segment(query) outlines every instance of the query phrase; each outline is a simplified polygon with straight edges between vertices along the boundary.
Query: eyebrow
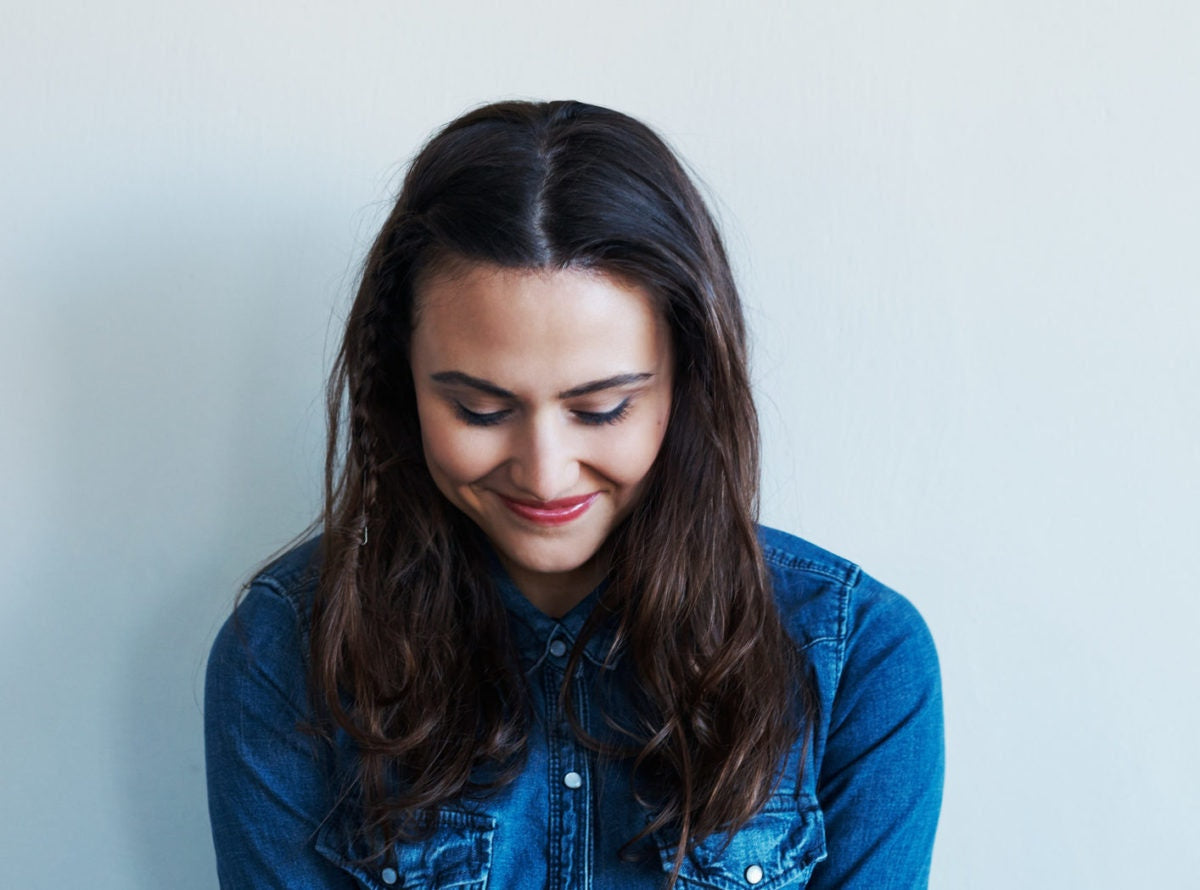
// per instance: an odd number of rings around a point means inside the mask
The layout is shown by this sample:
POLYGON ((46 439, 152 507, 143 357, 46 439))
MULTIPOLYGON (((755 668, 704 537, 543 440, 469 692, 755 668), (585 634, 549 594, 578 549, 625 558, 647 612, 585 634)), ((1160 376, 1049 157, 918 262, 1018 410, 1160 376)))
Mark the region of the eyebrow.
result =
MULTIPOLYGON (((643 382, 653 377, 651 372, 622 374, 586 383, 558 393, 558 399, 570 399, 610 389, 643 382)), ((439 383, 466 386, 496 397, 513 400, 517 400, 517 395, 490 382, 458 371, 445 371, 432 374, 430 379, 439 383)))

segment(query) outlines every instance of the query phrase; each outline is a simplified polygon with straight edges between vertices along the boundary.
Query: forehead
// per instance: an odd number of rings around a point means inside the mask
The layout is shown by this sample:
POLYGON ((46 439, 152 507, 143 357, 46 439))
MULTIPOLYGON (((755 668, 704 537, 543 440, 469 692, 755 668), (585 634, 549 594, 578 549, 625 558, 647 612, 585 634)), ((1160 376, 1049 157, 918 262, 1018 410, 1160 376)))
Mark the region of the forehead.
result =
POLYGON ((582 269, 517 270, 477 264, 432 276, 418 287, 416 322, 411 340, 414 371, 426 374, 455 369, 515 390, 566 389, 581 382, 626 372, 664 374, 670 365, 669 332, 651 296, 640 286, 610 275, 582 269))

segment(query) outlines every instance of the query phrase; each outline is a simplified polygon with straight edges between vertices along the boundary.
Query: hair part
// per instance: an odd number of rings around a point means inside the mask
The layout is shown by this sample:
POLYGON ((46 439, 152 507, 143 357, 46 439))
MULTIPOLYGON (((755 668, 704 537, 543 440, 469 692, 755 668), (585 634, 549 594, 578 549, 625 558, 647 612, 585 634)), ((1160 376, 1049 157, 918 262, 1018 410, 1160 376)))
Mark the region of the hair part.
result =
POLYGON ((481 107, 448 124, 415 156, 396 203, 370 251, 329 385, 322 572, 315 601, 310 666, 315 707, 355 742, 364 834, 390 841, 410 837, 441 804, 511 781, 520 772, 528 730, 528 698, 502 603, 491 583, 483 534, 439 493, 425 464, 408 353, 423 281, 471 263, 532 270, 585 268, 637 283, 650 294, 670 329, 676 366, 670 421, 640 504, 612 535, 610 583, 575 649, 567 676, 572 676, 585 642, 610 615, 617 621, 614 647, 631 666, 638 712, 632 721, 608 714, 628 743, 604 744, 579 725, 566 683, 560 701, 584 744, 629 761, 651 824, 626 846, 662 829, 679 836, 671 884, 688 849, 704 837, 743 826, 772 795, 782 764, 812 715, 799 652, 780 622, 757 539, 758 425, 750 387, 741 304, 718 231, 698 191, 669 147, 645 125, 619 112, 574 102, 506 102, 481 107))

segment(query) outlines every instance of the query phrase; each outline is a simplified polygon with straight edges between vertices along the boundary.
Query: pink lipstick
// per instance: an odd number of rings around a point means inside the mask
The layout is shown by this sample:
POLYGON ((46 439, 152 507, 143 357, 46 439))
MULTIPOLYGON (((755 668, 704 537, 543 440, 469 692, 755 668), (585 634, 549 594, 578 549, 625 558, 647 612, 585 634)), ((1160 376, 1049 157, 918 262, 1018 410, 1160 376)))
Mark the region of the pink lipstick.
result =
POLYGON ((550 526, 568 523, 583 515, 599 495, 598 491, 586 495, 547 502, 518 501, 501 495, 499 497, 510 510, 520 517, 537 524, 550 526))

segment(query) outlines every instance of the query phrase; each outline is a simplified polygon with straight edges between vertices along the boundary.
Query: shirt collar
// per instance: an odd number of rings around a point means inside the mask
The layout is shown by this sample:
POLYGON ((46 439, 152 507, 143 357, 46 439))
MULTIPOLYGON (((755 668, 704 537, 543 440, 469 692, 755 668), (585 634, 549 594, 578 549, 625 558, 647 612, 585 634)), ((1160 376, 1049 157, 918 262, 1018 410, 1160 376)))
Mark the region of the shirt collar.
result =
MULTIPOLYGON (((526 672, 536 668, 550 653, 554 640, 561 640, 571 652, 586 622, 594 609, 601 608, 600 601, 608 584, 607 579, 603 581, 565 615, 558 619, 550 617, 538 609, 524 596, 493 553, 491 563, 492 576, 499 594, 509 614, 514 641, 526 672)), ((620 652, 610 655, 617 624, 616 615, 610 615, 584 645, 583 655, 597 666, 603 666, 606 659, 613 665, 619 660, 620 652)))

